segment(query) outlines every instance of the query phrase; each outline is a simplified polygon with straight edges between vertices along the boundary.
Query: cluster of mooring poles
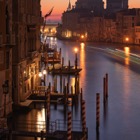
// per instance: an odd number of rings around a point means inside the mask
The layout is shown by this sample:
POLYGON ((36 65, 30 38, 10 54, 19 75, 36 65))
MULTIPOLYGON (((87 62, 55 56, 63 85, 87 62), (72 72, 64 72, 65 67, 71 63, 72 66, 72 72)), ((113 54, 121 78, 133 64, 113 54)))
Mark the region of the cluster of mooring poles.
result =
MULTIPOLYGON (((96 93, 96 128, 97 140, 99 136, 100 119, 100 93, 96 93)), ((106 73, 104 78, 103 79, 103 104, 105 110, 106 108, 108 97, 108 74, 106 73)))
MULTIPOLYGON (((52 74, 53 78, 53 85, 52 87, 50 81, 46 91, 46 88, 44 88, 45 93, 45 105, 44 103, 45 109, 45 114, 46 128, 46 132, 48 133, 50 129, 51 111, 50 107, 51 103, 55 103, 55 109, 57 109, 57 105, 60 105, 60 103, 64 106, 64 112, 66 115, 64 116, 67 116, 67 140, 71 140, 75 138, 73 127, 74 124, 72 123, 74 122, 72 118, 72 109, 74 105, 78 105, 79 99, 80 97, 81 115, 81 130, 79 134, 79 140, 87 140, 87 133, 88 135, 86 124, 86 113, 85 100, 83 100, 82 90, 82 88, 80 93, 79 77, 79 73, 82 69, 78 67, 78 62, 77 53, 75 53, 75 64, 76 65, 72 66, 71 65, 70 59, 68 62, 68 66, 65 66, 64 63, 64 57, 61 59, 57 57, 53 57, 56 55, 53 54, 49 55, 47 55, 47 59, 45 61, 45 67, 47 63, 52 65, 52 69, 48 64, 48 72, 50 72, 52 74), (70 85, 69 79, 71 75, 74 76, 75 82, 74 86, 70 85), (60 91, 58 91, 58 83, 57 76, 61 77, 60 78, 59 87, 60 87, 60 91), (70 112, 69 105, 70 105, 69 98, 71 98, 71 110, 70 112), (61 66, 57 65, 57 62, 61 62, 61 66), (66 76, 68 76, 67 83, 66 80, 66 76), (58 103, 58 99, 63 99, 59 101, 58 103), (53 56, 52 58, 51 55, 53 56), (65 77, 62 76, 64 75, 65 77)), ((42 90, 38 89, 40 90, 35 90, 31 92, 35 95, 37 93, 36 99, 40 96, 42 95, 43 96, 42 90)), ((44 136, 42 133, 44 133, 44 131, 41 131, 41 140, 44 136)), ((61 54, 61 50, 60 48, 60 52, 61 54)), ((51 52, 52 53, 52 50, 50 50, 51 52)))

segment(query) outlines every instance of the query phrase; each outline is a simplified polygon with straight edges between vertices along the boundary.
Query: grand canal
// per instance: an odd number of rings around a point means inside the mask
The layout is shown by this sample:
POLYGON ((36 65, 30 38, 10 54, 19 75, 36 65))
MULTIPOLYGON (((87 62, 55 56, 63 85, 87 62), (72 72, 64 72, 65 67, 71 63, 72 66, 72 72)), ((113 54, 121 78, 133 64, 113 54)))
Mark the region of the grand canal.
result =
MULTIPOLYGON (((78 65, 83 69, 80 73, 80 86, 83 90, 83 97, 86 102, 86 121, 88 129, 88 139, 91 140, 136 140, 140 138, 140 118, 139 120, 140 112, 140 64, 135 64, 131 62, 129 56, 123 59, 118 57, 115 57, 111 54, 107 53, 104 49, 109 48, 115 49, 116 48, 129 51, 129 52, 138 53, 140 52, 140 47, 132 46, 108 44, 99 44, 74 42, 55 40, 52 39, 50 40, 57 43, 57 47, 62 49, 62 56, 65 58, 64 63, 68 66, 68 60, 71 60, 71 64, 75 65, 74 64, 75 56, 74 48, 77 47, 78 49, 77 56, 78 54, 78 65), (109 79, 109 93, 108 100, 106 108, 103 107, 103 79, 106 73, 108 73, 109 79), (96 134, 96 93, 100 93, 100 124, 98 137, 96 134)), ((15 122, 21 121, 25 122, 29 120, 34 120, 38 121, 45 120, 44 109, 40 107, 36 108, 38 109, 33 109, 28 112, 15 113, 15 122)), ((61 119, 65 119, 65 116, 63 114, 63 108, 58 106, 56 111, 52 105, 51 107, 51 120, 61 119)), ((79 108, 73 108, 73 119, 80 120, 80 113, 79 108)), ((18 139, 23 140, 27 139, 31 140, 34 138, 23 138, 19 137, 14 139, 20 140, 18 139)), ((51 77, 48 73, 46 80, 51 82, 51 77)), ((71 82, 72 84, 72 77, 71 82)))

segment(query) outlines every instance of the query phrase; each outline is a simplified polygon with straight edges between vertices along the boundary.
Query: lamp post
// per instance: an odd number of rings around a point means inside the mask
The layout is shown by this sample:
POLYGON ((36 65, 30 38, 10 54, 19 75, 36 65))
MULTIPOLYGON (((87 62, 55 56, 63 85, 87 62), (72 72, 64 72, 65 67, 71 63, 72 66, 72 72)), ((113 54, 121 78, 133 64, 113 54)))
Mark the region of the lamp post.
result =
POLYGON ((8 80, 6 80, 2 86, 3 90, 4 98, 4 117, 6 117, 6 95, 7 95, 9 91, 9 87, 8 80))
POLYGON ((77 69, 77 55, 78 49, 76 48, 74 49, 75 53, 75 69, 77 69))
POLYGON ((46 75, 47 73, 46 69, 43 70, 44 80, 44 86, 46 86, 46 81, 45 83, 46 79, 46 75))
POLYGON ((45 68, 42 72, 40 70, 39 74, 40 80, 40 84, 41 86, 43 81, 44 85, 45 86, 46 86, 45 82, 46 80, 46 76, 47 72, 45 68), (44 79, 42 79, 42 77, 44 74, 44 79))
POLYGON ((125 37, 125 41, 127 45, 129 42, 129 37, 125 37))
POLYGON ((42 74, 40 70, 39 74, 40 80, 40 87, 41 85, 41 80, 42 74))

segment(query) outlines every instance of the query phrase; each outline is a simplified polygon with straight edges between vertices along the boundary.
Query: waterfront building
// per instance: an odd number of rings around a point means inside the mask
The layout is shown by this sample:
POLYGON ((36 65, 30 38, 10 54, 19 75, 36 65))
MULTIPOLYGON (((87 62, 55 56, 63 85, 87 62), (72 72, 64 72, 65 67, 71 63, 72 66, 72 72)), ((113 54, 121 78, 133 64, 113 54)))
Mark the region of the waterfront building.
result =
POLYGON ((12 28, 12 4, 11 0, 1 0, 0 3, 0 16, 2 20, 1 19, 0 28, 0 79, 1 77, 0 84, 0 118, 3 117, 5 117, 12 112, 12 102, 13 104, 12 97, 12 49, 15 44, 15 35, 12 28), (7 91, 4 91, 4 89, 5 87, 7 91))
POLYGON ((93 40, 94 41, 96 42, 103 41, 104 37, 104 25, 103 27, 104 23, 103 25, 104 21, 104 18, 103 17, 95 16, 93 19, 93 26, 92 31, 93 29, 93 36, 92 34, 93 40))
MULTIPOLYGON (((62 24, 59 25, 57 29, 57 35, 59 38, 63 38, 68 39, 85 41, 86 40, 100 40, 99 37, 102 34, 101 29, 103 28, 99 28, 99 30, 98 32, 96 27, 94 31, 94 29, 96 22, 97 18, 101 20, 103 15, 104 9, 104 4, 102 0, 96 1, 98 0, 77 0, 75 7, 73 7, 70 11, 70 8, 67 9, 62 15, 62 24), (93 18, 96 17, 95 19, 93 18), (95 24, 92 23, 94 22, 95 24)), ((68 7, 70 7, 70 4, 68 4, 68 7)), ((101 22, 100 20, 99 25, 100 26, 101 22)), ((98 26, 98 23, 97 24, 98 26)))
POLYGON ((92 29, 91 31, 93 25, 91 24, 93 20, 93 17, 102 17, 103 15, 104 8, 104 4, 102 0, 77 0, 76 5, 72 7, 72 9, 69 8, 70 2, 68 5, 67 11, 64 11, 63 15, 62 13, 62 24, 59 25, 57 29, 57 36, 60 38, 70 39, 75 40, 79 40, 83 41, 88 40, 92 40, 93 36, 93 34, 92 29))
POLYGON ((135 44, 136 44, 140 45, 140 24, 137 24, 135 27, 135 44))
POLYGON ((74 10, 64 12, 62 16, 62 25, 60 24, 57 29, 57 36, 60 37, 67 39, 78 40, 82 38, 85 39, 86 36, 87 38, 87 28, 90 23, 91 22, 88 22, 87 18, 91 19, 92 18, 92 14, 89 10, 85 9, 72 9, 74 10), (82 31, 81 29, 82 27, 82 31))
POLYGON ((103 31, 102 29, 103 33, 103 41, 108 42, 116 42, 116 18, 115 13, 114 15, 104 16, 103 23, 103 31))
POLYGON ((41 31, 40 29, 41 33, 42 33, 48 37, 52 37, 56 36, 56 29, 58 25, 59 24, 55 22, 53 23, 49 22, 51 23, 46 23, 45 26, 41 26, 41 31))
POLYGON ((116 35, 117 33, 116 39, 118 43, 124 43, 135 44, 135 43, 137 39, 136 34, 138 37, 138 33, 140 33, 135 31, 137 30, 135 30, 138 25, 139 25, 140 21, 140 9, 138 8, 132 8, 134 9, 129 9, 120 11, 116 13, 116 28, 117 32, 116 35))
POLYGON ((15 31, 16 37, 16 44, 14 48, 13 49, 13 95, 14 105, 19 105, 21 101, 25 101, 27 97, 31 94, 31 90, 35 89, 38 86, 39 80, 38 74, 40 66, 40 57, 41 57, 39 52, 40 50, 40 27, 42 23, 43 25, 43 19, 41 16, 41 9, 40 0, 17 0, 19 1, 13 0, 13 28, 14 33, 15 31))

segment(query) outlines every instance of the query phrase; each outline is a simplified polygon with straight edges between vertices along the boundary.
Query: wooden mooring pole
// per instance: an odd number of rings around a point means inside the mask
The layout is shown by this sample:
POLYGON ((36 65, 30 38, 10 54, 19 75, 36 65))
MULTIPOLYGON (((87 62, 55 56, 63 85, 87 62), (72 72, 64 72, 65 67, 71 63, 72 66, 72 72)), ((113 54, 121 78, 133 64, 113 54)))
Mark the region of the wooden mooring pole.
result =
POLYGON ((49 86, 47 94, 47 131, 49 131, 49 127, 50 119, 50 93, 51 95, 50 91, 50 87, 51 87, 49 83, 49 86))
POLYGON ((62 57, 62 70, 64 66, 64 57, 62 57))
POLYGON ((41 132, 41 140, 43 140, 43 136, 44 132, 42 130, 41 132))
POLYGON ((60 93, 62 93, 62 72, 60 75, 60 93))
POLYGON ((81 87, 80 99, 81 109, 81 117, 82 115, 82 107, 83 95, 83 91, 81 87))
POLYGON ((82 121, 82 129, 83 133, 86 133, 86 115, 85 102, 86 101, 82 100, 82 117, 81 115, 82 121))
POLYGON ((99 130, 100 120, 100 94, 98 93, 96 93, 96 130, 98 131, 99 130))
POLYGON ((106 73, 105 77, 103 79, 103 100, 104 106, 106 102, 108 97, 108 74, 106 73))
POLYGON ((61 60, 61 47, 59 53, 60 54, 59 57, 61 60))
POLYGON ((107 72, 105 78, 106 76, 106 98, 108 98, 108 75, 107 72))
POLYGON ((63 80, 63 92, 64 94, 65 86, 65 77, 63 80))
POLYGON ((70 72, 71 67, 70 63, 70 59, 68 65, 68 69, 70 72))
POLYGON ((103 81, 103 102, 105 105, 106 99, 106 78, 104 76, 103 81))
POLYGON ((67 140, 72 140, 72 113, 70 112, 68 112, 67 123, 67 140))

